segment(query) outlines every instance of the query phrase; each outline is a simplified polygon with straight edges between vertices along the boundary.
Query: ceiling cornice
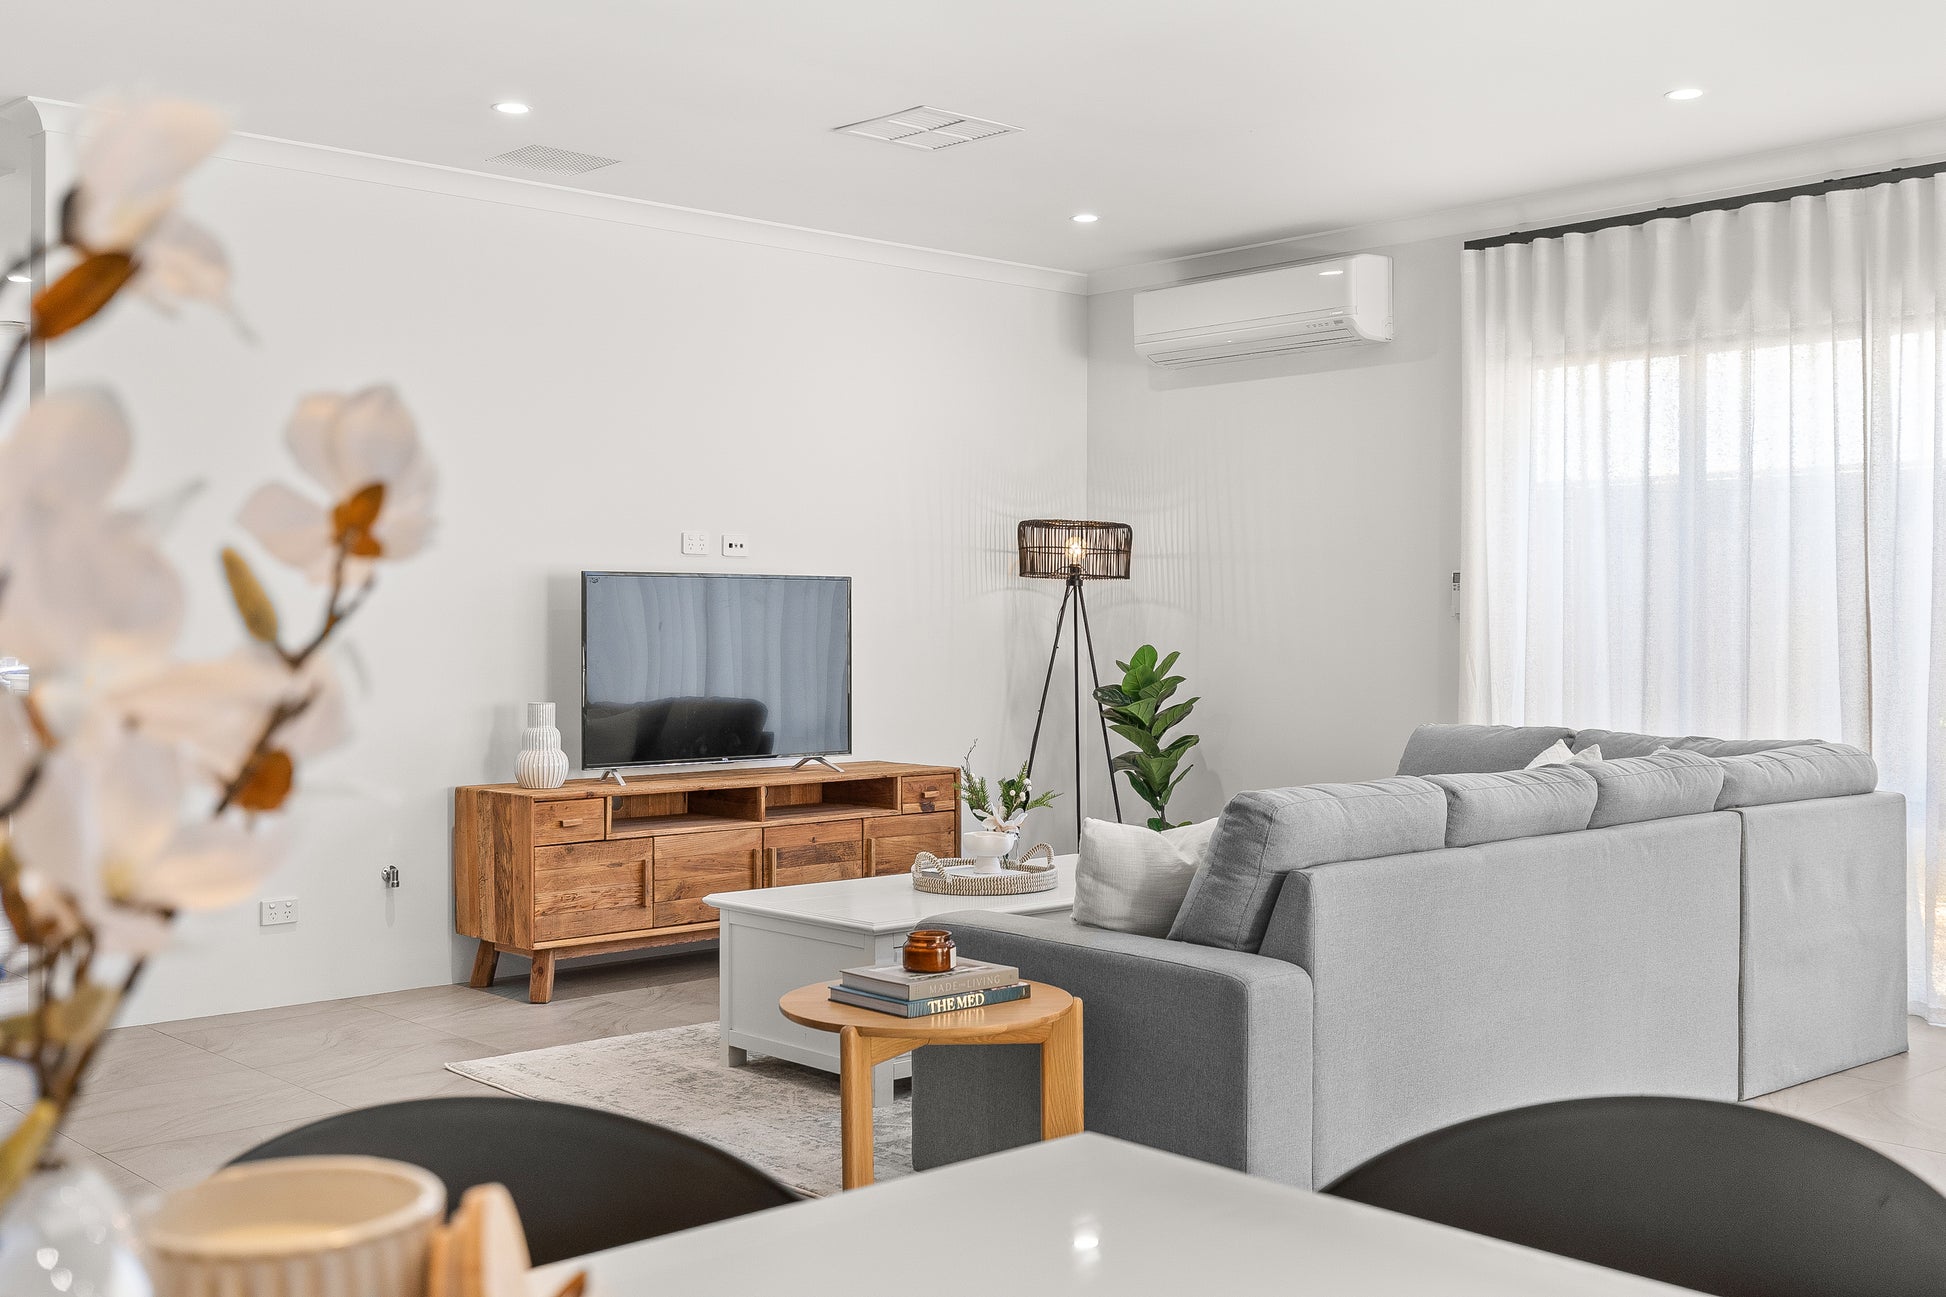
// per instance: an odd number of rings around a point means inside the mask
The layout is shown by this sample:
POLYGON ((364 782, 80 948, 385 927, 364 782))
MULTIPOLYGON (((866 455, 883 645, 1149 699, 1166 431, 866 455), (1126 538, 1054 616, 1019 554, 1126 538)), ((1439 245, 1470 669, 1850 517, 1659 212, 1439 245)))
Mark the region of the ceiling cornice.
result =
MULTIPOLYGON (((1067 294, 1086 294, 1088 277, 1084 273, 1023 264, 595 192, 578 188, 242 132, 233 132, 215 156, 240 163, 312 173, 627 224, 665 231, 1067 294)), ((69 102, 30 96, 0 107, 0 112, 30 110, 49 134, 77 134, 91 109, 69 102)))
POLYGON ((1946 160, 1946 118, 1587 185, 1575 186, 1441 211, 1423 216, 1332 230, 1098 271, 1088 276, 1090 294, 1151 287, 1320 256, 1439 238, 1464 239, 1615 216, 1660 207, 1703 201, 1865 172, 1946 160))

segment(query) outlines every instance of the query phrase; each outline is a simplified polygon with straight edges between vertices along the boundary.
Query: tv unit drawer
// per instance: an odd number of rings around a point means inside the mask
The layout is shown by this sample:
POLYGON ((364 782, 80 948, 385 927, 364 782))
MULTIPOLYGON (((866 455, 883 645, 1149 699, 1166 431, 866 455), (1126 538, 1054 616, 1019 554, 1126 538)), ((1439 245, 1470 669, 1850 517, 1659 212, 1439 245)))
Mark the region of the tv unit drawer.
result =
POLYGON ((769 861, 769 885, 780 886, 862 877, 862 823, 856 819, 769 828, 763 831, 764 845, 769 861))
POLYGON ((531 807, 532 825, 532 841, 535 846, 602 840, 605 835, 606 798, 594 797, 533 802, 531 807))
POLYGON ((533 933, 537 942, 643 929, 651 925, 652 845, 648 840, 557 845, 536 849, 533 854, 533 933))
POLYGON ((665 926, 716 921, 718 912, 701 899, 713 893, 749 889, 761 885, 764 831, 755 828, 673 835, 656 839, 654 881, 654 925, 665 926))
POLYGON ((903 776, 900 782, 900 810, 906 814, 957 811, 957 789, 956 776, 949 772, 918 776, 903 776))
POLYGON ((927 814, 911 814, 865 821, 866 873, 876 876, 909 873, 918 852, 925 851, 942 858, 953 857, 957 849, 956 827, 958 816, 955 810, 927 814))

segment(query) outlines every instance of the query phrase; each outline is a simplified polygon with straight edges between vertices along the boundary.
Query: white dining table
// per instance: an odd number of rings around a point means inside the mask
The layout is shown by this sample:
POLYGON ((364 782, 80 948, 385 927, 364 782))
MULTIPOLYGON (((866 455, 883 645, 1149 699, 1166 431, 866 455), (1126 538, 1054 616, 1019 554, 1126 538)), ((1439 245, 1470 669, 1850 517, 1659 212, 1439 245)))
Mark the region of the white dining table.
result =
POLYGON ((530 1277, 529 1297, 553 1297, 576 1270, 590 1271, 588 1297, 769 1291, 807 1297, 906 1292, 932 1297, 1011 1297, 1088 1292, 1133 1297, 1221 1294, 1356 1294, 1360 1297, 1641 1297, 1687 1290, 1281 1184, 1102 1136, 1086 1133, 624 1246, 538 1269, 530 1277))

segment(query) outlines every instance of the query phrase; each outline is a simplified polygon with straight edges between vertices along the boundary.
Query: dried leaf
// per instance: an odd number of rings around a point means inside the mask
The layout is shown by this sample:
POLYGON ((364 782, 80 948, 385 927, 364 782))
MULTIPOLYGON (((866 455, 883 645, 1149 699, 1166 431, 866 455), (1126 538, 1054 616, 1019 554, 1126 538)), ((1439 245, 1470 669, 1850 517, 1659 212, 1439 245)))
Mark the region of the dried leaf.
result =
POLYGON ((332 517, 334 538, 341 543, 369 536, 370 529, 375 525, 384 504, 386 489, 383 482, 373 482, 354 493, 334 507, 332 517))
POLYGON ((267 644, 276 644, 279 633, 279 621, 274 605, 245 559, 234 548, 226 547, 221 551, 221 559, 232 597, 247 631, 254 638, 267 644))
POLYGON ((51 1100, 43 1098, 38 1100, 0 1146, 0 1205, 10 1199, 37 1166, 57 1127, 61 1113, 59 1106, 51 1100))
POLYGON ((60 336, 86 322, 107 305, 134 274, 136 264, 132 257, 122 251, 90 254, 39 294, 33 301, 33 335, 41 342, 60 336))
POLYGON ((294 765, 289 753, 279 749, 273 749, 258 756, 252 763, 233 800, 233 804, 247 811, 266 812, 275 810, 281 806, 291 791, 294 778, 294 765))
POLYGON ((52 1000, 45 1006, 45 1017, 33 1012, 0 1019, 0 1049, 14 1057, 26 1057, 38 1043, 51 1043, 67 1049, 89 1050, 101 1035, 120 1002, 120 991, 113 987, 85 981, 64 999, 52 1000))
POLYGON ((0 839, 0 905, 18 941, 24 944, 35 941, 35 926, 21 887, 19 864, 8 842, 0 839))

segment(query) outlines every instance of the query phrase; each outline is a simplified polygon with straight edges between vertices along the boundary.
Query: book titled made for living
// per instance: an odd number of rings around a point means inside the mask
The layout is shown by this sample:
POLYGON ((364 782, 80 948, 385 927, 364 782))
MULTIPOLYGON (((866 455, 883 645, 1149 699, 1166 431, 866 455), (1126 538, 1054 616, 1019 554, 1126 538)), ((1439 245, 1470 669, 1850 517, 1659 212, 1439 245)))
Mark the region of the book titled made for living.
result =
POLYGON ((1018 967, 961 958, 953 968, 941 973, 913 973, 896 964, 841 969, 840 982, 848 990, 898 1000, 928 1000, 979 990, 987 990, 1021 981, 1018 967))
POLYGON ((926 999, 910 1000, 877 995, 837 983, 829 984, 829 995, 831 1000, 898 1016, 913 1018, 995 1005, 1029 997, 1032 986, 1024 981, 1009 985, 957 993, 926 999))

